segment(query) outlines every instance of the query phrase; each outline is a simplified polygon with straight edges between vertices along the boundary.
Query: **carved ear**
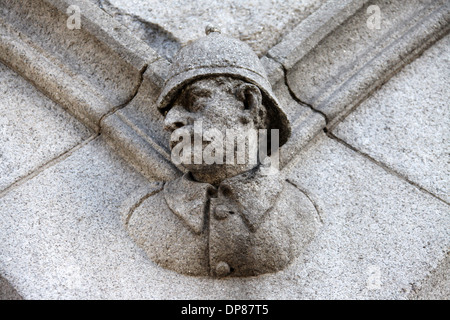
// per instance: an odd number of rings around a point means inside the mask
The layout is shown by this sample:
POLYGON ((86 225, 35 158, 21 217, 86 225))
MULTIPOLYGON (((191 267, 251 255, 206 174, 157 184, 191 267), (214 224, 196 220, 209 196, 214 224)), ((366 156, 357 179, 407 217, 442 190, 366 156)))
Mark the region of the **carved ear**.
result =
POLYGON ((248 83, 244 83, 239 86, 237 93, 237 97, 243 102, 244 102, 244 109, 249 110, 251 110, 261 104, 261 93, 258 87, 252 84, 248 83))
POLYGON ((266 112, 265 108, 262 104, 262 95, 260 89, 256 86, 249 83, 245 83, 240 85, 237 92, 237 97, 243 102, 244 106, 244 113, 246 113, 249 118, 244 120, 244 122, 249 122, 251 118, 254 120, 256 127, 261 128, 264 122, 265 122, 266 112))

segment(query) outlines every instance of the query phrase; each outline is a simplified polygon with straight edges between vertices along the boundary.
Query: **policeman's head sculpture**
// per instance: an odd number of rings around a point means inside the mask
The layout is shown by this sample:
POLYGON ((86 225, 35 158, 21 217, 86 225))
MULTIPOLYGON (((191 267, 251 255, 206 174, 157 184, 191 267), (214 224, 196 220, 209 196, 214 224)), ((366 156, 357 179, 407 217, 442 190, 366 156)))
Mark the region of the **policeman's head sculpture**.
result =
MULTIPOLYGON (((275 144, 267 140, 268 150, 270 154, 270 145, 275 145, 279 147, 285 143, 290 135, 290 126, 287 118, 272 90, 264 69, 258 57, 247 44, 238 40, 228 37, 213 29, 207 31, 207 36, 200 39, 188 45, 180 50, 173 63, 167 80, 158 101, 158 106, 165 116, 165 128, 172 133, 180 129, 187 130, 194 134, 194 126, 195 122, 202 124, 202 133, 212 129, 218 130, 224 138, 232 132, 243 135, 251 130, 259 132, 263 129, 267 130, 267 139, 278 139, 275 144), (276 132, 276 136, 272 136, 271 132, 276 132)), ((210 182, 218 182, 223 179, 254 168, 261 161, 249 161, 248 156, 243 163, 238 163, 236 154, 232 155, 234 160, 229 162, 224 151, 222 163, 208 163, 191 160, 190 163, 181 162, 195 177, 210 182)), ((247 144, 244 148, 248 153, 252 147, 247 144)), ((177 141, 171 141, 171 149, 177 141)), ((204 141, 203 148, 208 144, 204 141)))
MULTIPOLYGON (((236 158, 232 162, 185 161, 180 163, 187 171, 182 177, 165 183, 161 190, 150 195, 137 206, 127 224, 128 232, 153 261, 163 267, 187 275, 221 277, 245 277, 280 271, 294 261, 314 235, 317 227, 316 211, 307 196, 283 178, 282 174, 262 174, 264 165, 259 157, 257 162, 248 161, 238 162, 236 158)), ((272 140, 277 139, 275 144, 269 143, 269 153, 274 154, 289 138, 291 131, 288 119, 273 92, 264 69, 257 56, 248 45, 210 29, 205 36, 183 47, 173 61, 168 77, 157 102, 158 109, 165 115, 164 127, 174 135, 182 131, 195 135, 195 125, 201 122, 202 132, 214 131, 224 138, 230 131, 241 133, 249 130, 271 132, 276 132, 276 136, 266 135, 272 140)), ((200 142, 198 151, 203 154, 210 144, 199 136, 200 142)), ((172 151, 180 144, 176 138, 169 141, 172 151)), ((196 158, 195 149, 191 157, 196 158)))

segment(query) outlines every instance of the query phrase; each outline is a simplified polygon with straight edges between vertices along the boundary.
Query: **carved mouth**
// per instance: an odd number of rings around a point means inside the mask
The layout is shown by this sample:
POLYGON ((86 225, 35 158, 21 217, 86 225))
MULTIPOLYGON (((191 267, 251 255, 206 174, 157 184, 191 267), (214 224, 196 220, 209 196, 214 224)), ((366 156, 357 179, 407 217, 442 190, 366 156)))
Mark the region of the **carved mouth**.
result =
POLYGON ((178 144, 183 143, 191 147, 193 152, 195 152, 194 147, 194 141, 201 141, 202 143, 202 150, 212 142, 203 140, 202 132, 200 133, 194 131, 194 127, 192 125, 188 125, 177 129, 174 132, 173 130, 169 144, 170 150, 173 150, 178 144), (190 139, 190 144, 186 144, 185 138, 186 139, 190 139), (172 141, 172 137, 176 138, 172 141))
MULTIPOLYGON (((258 156, 264 158, 267 154, 267 142, 258 138, 258 133, 254 128, 246 132, 243 130, 237 132, 233 130, 225 130, 225 134, 214 128, 203 131, 198 129, 195 125, 186 125, 173 131, 169 142, 169 146, 171 150, 171 159, 173 163, 187 165, 195 164, 208 165, 214 164, 239 165, 256 165, 258 161, 258 156)), ((264 133, 261 137, 265 137, 264 133)))
POLYGON ((169 142, 169 146, 172 151, 174 147, 180 143, 184 142, 185 137, 190 136, 192 141, 193 130, 193 126, 189 125, 178 128, 171 133, 171 137, 169 142))
MULTIPOLYGON (((180 140, 178 141, 171 141, 169 142, 169 146, 171 151, 179 144, 183 142, 180 140)), ((207 146, 213 142, 209 141, 206 141, 202 140, 202 153, 206 146, 207 146)), ((193 153, 194 151, 194 140, 191 135, 191 143, 185 146, 189 146, 191 149, 193 153)))

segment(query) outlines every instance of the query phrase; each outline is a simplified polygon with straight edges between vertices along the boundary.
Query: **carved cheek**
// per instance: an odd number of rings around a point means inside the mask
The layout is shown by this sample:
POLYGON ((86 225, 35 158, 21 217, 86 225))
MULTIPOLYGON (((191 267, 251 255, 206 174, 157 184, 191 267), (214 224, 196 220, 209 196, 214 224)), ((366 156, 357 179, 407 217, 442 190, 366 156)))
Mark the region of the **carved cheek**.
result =
POLYGON ((200 110, 196 112, 197 118, 197 120, 202 121, 204 125, 211 126, 211 127, 220 125, 222 121, 223 112, 222 114, 214 103, 209 102, 204 104, 203 108, 199 109, 200 110))
POLYGON ((164 128, 169 131, 173 131, 179 128, 187 125, 191 125, 195 119, 195 117, 181 105, 177 104, 172 107, 168 112, 165 118, 164 123, 164 128))

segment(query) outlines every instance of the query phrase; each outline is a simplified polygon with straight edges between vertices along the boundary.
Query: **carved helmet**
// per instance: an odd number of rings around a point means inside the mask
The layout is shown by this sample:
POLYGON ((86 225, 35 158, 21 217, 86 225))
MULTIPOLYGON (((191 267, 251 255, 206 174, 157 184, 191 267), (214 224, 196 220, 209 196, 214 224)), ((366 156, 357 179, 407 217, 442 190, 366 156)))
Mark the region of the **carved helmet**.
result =
POLYGON ((188 84, 194 81, 205 77, 214 76, 229 76, 246 81, 255 85, 260 89, 263 97, 263 103, 267 110, 270 121, 269 129, 279 129, 279 145, 282 146, 288 139, 291 133, 291 129, 289 121, 273 92, 265 71, 258 57, 247 44, 239 40, 223 35, 216 29, 206 29, 207 35, 187 45, 180 49, 171 66, 168 76, 161 93, 157 101, 157 106, 161 111, 169 109, 178 92, 188 84))

